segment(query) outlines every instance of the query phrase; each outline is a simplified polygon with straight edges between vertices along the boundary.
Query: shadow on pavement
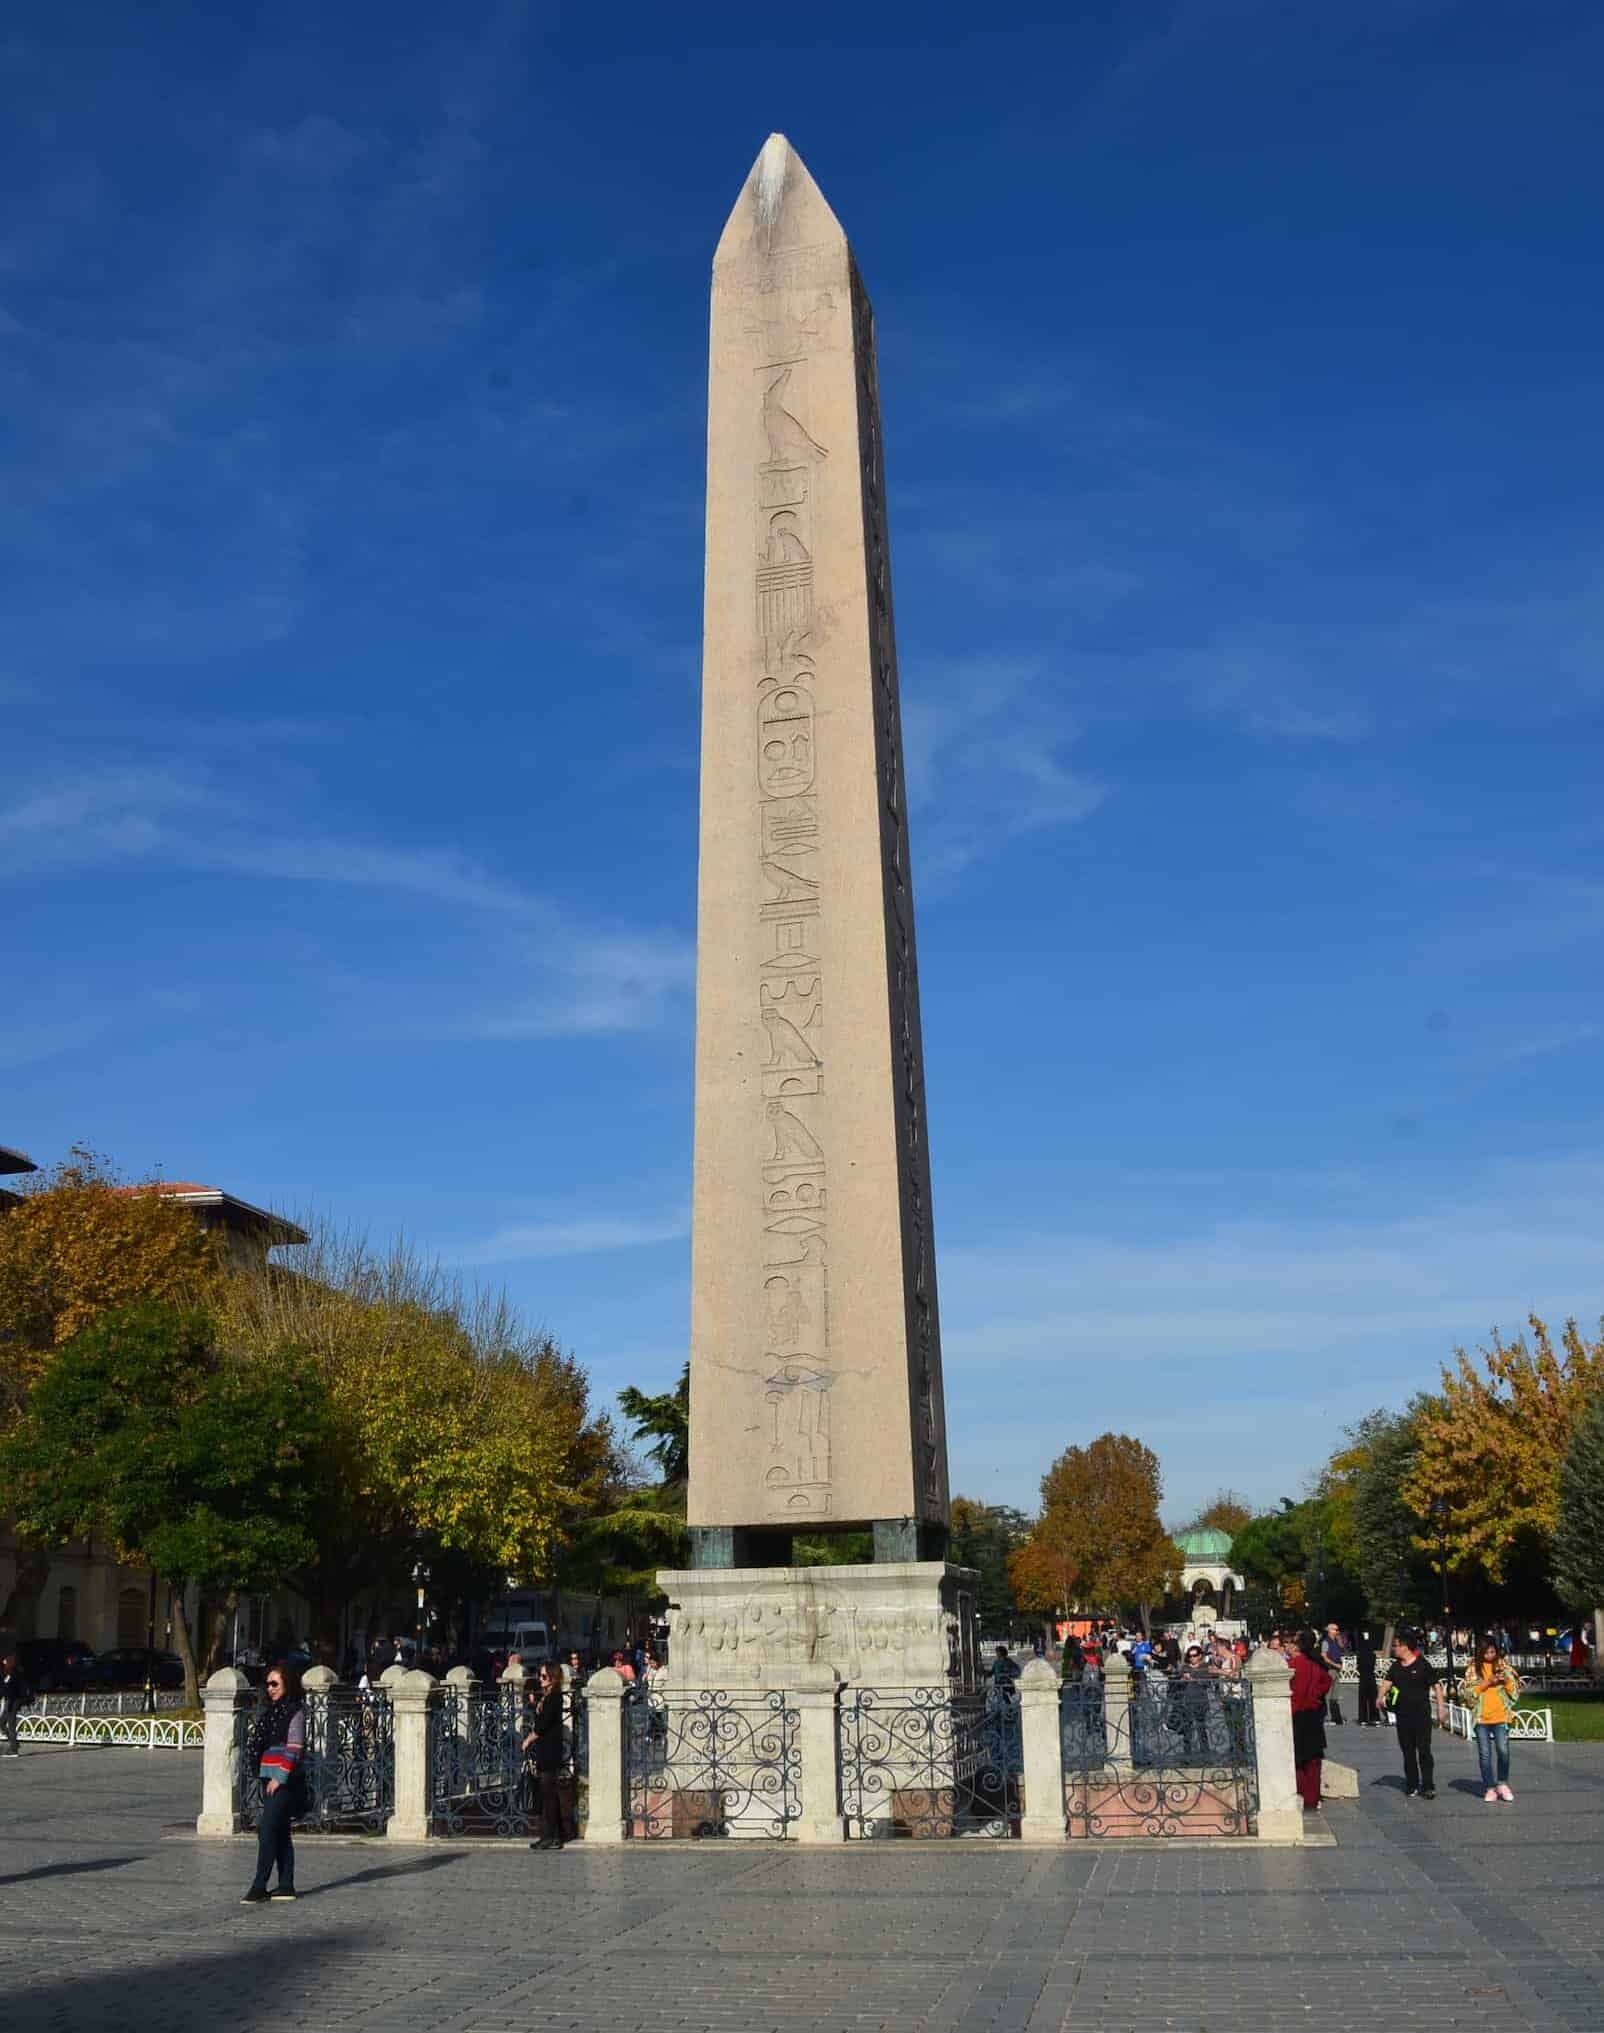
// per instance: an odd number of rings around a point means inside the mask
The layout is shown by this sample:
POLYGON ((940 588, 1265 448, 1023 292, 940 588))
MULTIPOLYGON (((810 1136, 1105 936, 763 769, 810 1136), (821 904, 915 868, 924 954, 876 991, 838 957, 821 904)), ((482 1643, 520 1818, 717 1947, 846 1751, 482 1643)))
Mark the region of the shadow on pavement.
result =
MULTIPOLYGON (((443 1868, 462 1860, 463 1852, 451 1852, 413 1862, 373 1867, 342 1878, 331 1879, 299 1889, 301 1901, 335 1889, 401 1877, 408 1877, 443 1868)), ((308 1851, 304 1847, 297 1852, 298 1861, 303 1861, 308 1851)))
POLYGON ((43 1865, 36 1868, 0 1876, 0 1887, 56 1877, 116 1869, 128 1864, 147 1860, 142 1852, 127 1856, 43 1865))
MULTIPOLYGON (((52 2033, 104 2033, 107 2028, 161 2028, 163 2033, 212 2033, 222 2017, 233 2030, 285 2027, 285 1943, 282 1931, 274 1929, 275 1939, 258 1947, 227 1944, 204 1954, 166 1956, 148 1965, 119 1966, 114 1970, 60 1978, 22 1989, 8 1971, 7 2023, 14 2027, 49 2027, 52 2033)), ((296 1982, 314 1990, 322 1967, 341 1947, 339 1936, 297 1934, 293 1948, 296 1982)))

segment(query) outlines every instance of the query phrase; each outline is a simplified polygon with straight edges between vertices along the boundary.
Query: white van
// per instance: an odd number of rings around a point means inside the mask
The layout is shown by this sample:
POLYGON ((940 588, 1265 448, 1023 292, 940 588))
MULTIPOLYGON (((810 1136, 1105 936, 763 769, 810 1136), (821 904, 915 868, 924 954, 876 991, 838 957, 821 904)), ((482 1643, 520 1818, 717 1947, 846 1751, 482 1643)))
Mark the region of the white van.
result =
POLYGON ((514 1626, 509 1654, 519 1656, 526 1668, 553 1661, 556 1655, 553 1649, 548 1625, 542 1621, 524 1621, 514 1626))
POLYGON ((505 1651, 509 1657, 517 1655, 527 1669, 550 1661, 555 1657, 548 1624, 540 1620, 520 1620, 510 1624, 502 1622, 488 1625, 479 1633, 479 1644, 492 1651, 505 1651))

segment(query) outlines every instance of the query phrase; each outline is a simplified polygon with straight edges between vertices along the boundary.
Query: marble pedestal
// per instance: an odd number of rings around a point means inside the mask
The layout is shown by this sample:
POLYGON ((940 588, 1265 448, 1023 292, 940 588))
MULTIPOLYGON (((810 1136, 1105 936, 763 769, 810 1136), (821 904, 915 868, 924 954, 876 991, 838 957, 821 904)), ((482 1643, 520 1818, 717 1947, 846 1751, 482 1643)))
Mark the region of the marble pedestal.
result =
POLYGON ((774 1834, 772 1772, 738 1781, 742 1746, 773 1747, 776 1732, 763 1707, 772 1702, 791 1717, 781 1733, 790 1747, 796 1811, 786 1833, 812 1844, 842 1841, 845 1811, 863 1833, 892 1832, 892 1815, 916 1796, 926 1814, 931 1797, 954 1798, 959 1750, 945 1697, 975 1687, 974 1572, 936 1560, 833 1567, 703 1568, 659 1573, 658 1582, 670 1599, 668 1676, 658 1691, 670 1743, 685 1746, 684 1770, 696 1769, 698 1747, 716 1736, 735 1751, 732 1786, 721 1802, 728 1834, 774 1834), (866 1741, 875 1753, 870 1787, 854 1774, 866 1741), (705 1710, 722 1703, 730 1708, 728 1728, 711 1727, 705 1710), (895 1716, 907 1745, 888 1742, 882 1717, 895 1716), (866 1725, 858 1708, 860 1692, 876 1717, 866 1725))
POLYGON ((659 1572, 658 1585, 669 1596, 669 1672, 676 1689, 790 1689, 803 1669, 831 1669, 848 1685, 882 1688, 967 1689, 975 1685, 974 1624, 975 1573, 938 1560, 821 1567, 692 1569, 659 1572))

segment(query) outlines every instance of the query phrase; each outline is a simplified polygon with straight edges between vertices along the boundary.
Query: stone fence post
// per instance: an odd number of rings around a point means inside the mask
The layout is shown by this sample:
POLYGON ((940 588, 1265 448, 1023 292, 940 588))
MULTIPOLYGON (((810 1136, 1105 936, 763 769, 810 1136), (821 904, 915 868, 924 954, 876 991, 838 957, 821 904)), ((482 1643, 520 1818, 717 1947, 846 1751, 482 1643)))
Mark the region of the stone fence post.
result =
POLYGON ((1023 1789, 1022 1839, 1029 1841, 1063 1842, 1066 1833, 1060 1715, 1060 1680, 1047 1660, 1035 1657, 1025 1665, 1016 1687, 1021 1710, 1023 1789))
POLYGON ((1303 1812, 1296 1785, 1290 1700, 1290 1676, 1284 1656, 1263 1646, 1253 1652, 1244 1671, 1252 1699, 1258 1799, 1257 1830, 1260 1840, 1285 1842, 1303 1840, 1303 1812))
POLYGON ((1130 1711, 1132 1673, 1128 1656, 1111 1650, 1103 1661, 1103 1701, 1108 1763, 1116 1769, 1127 1771, 1133 1767, 1135 1749, 1130 1711))
POLYGON ((238 1745, 237 1718, 254 1705, 254 1692, 245 1674, 234 1668, 221 1668, 209 1678, 202 1693, 205 1716, 202 1810, 196 1824, 198 1834, 212 1836, 233 1835, 241 1829, 246 1786, 251 1782, 248 1755, 238 1745))
POLYGON ((429 1776, 429 1734, 431 1713, 440 1705, 442 1691, 432 1675, 420 1670, 404 1671, 397 1680, 390 1682, 390 1668, 382 1678, 387 1684, 393 1714, 395 1787, 393 1809, 385 1830, 388 1839, 418 1842, 428 1838, 430 1821, 429 1776))
POLYGON ((833 1667, 802 1665, 788 1671, 785 1700, 798 1716, 796 1748, 799 1768, 800 1812, 794 1828, 794 1839, 809 1844, 841 1844, 845 1839, 845 1825, 841 1809, 837 1743, 841 1678, 833 1667))
POLYGON ((585 1685, 588 1737, 588 1817, 584 1833, 585 1844, 616 1845, 626 1840, 624 1729, 624 1699, 627 1687, 621 1676, 609 1666, 591 1674, 585 1685))

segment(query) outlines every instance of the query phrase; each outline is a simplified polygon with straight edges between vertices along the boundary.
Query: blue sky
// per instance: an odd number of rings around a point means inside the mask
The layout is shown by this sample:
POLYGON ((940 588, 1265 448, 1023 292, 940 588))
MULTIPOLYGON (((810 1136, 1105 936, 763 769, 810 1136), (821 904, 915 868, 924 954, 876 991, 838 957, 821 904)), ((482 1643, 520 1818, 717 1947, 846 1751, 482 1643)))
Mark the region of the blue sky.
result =
POLYGON ((877 307, 919 906, 936 1221, 956 1483, 1027 1505, 1052 1454, 1113 1424, 1160 1451, 1173 1516, 1224 1481, 1265 1502, 1298 1490, 1344 1421, 1429 1381, 1451 1348, 1525 1315, 1604 1310, 1604 899, 1597 783, 1604 668, 1604 286, 1597 260, 1604 18, 1587 4, 1058 5, 984 28, 950 10, 817 6, 766 28, 748 8, 12 5, 0 40, 0 941, 9 992, 0 1038, 0 1138, 50 1160, 81 1138, 122 1162, 411 1238, 508 1289, 614 1388, 668 1383, 686 1347, 706 271, 722 222, 767 132, 788 132, 850 233, 877 307))

